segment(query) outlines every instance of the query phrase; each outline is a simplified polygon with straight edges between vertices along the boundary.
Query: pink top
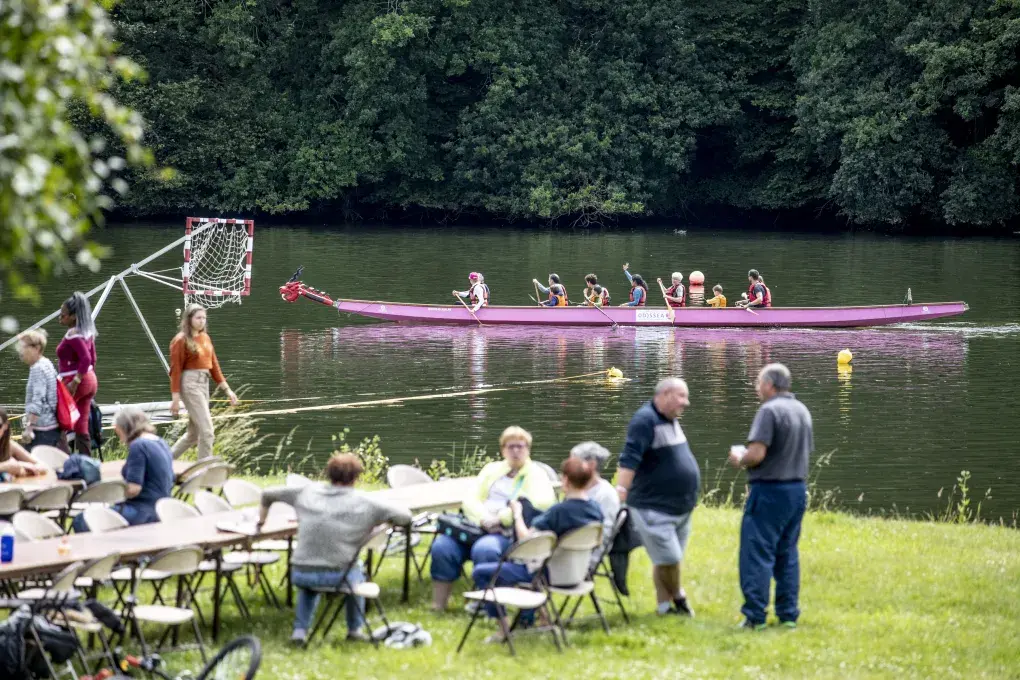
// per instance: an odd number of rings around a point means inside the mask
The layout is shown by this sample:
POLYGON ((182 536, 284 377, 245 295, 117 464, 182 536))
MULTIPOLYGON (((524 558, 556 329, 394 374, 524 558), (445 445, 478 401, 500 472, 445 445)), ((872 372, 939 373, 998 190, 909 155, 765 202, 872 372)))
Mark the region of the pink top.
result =
POLYGON ((87 339, 76 333, 72 328, 65 336, 57 346, 56 353, 58 360, 58 371, 60 375, 76 373, 83 376, 96 365, 96 352, 93 338, 87 339))

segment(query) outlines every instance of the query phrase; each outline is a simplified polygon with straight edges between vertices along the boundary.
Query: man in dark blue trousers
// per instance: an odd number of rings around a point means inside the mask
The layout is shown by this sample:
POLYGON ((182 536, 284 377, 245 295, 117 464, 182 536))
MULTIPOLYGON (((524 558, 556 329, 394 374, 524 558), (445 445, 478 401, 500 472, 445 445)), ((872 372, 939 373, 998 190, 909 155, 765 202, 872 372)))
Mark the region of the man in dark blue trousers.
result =
POLYGON ((746 448, 732 447, 728 461, 736 467, 747 468, 750 487, 741 527, 739 565, 740 583, 744 598, 742 627, 758 630, 765 627, 771 579, 776 579, 775 611, 781 625, 794 629, 800 613, 798 602, 800 580, 798 542, 807 500, 806 482, 810 455, 814 450, 812 420, 809 410, 791 394, 791 374, 783 364, 768 364, 759 374, 755 389, 762 403, 751 426, 746 448))

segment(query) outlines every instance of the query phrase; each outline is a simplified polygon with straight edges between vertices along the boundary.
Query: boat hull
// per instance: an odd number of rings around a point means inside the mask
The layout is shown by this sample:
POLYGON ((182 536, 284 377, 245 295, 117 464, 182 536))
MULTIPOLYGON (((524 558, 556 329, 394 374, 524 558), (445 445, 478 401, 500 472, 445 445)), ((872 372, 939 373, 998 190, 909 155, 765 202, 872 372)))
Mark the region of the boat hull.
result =
POLYGON ((869 327, 922 321, 962 314, 969 308, 965 302, 921 303, 906 305, 844 307, 790 308, 778 307, 750 311, 739 308, 721 308, 693 307, 676 309, 672 319, 665 307, 614 307, 601 310, 589 307, 488 306, 476 312, 477 320, 463 305, 428 305, 354 300, 338 300, 332 305, 339 311, 381 320, 403 323, 453 325, 515 325, 608 327, 614 322, 621 326, 726 327, 805 328, 840 328, 869 327))

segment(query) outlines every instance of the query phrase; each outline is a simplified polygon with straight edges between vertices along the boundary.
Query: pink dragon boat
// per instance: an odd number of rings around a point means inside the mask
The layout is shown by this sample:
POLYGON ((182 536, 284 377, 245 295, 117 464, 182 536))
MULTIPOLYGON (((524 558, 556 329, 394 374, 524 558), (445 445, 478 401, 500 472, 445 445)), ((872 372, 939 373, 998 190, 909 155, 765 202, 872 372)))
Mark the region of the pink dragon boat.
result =
POLYGON ((583 306, 560 307, 524 306, 486 306, 473 315, 467 307, 454 300, 449 304, 426 304, 336 299, 301 282, 296 277, 279 288, 281 296, 286 302, 294 302, 302 297, 346 313, 398 323, 451 325, 582 326, 590 327, 625 326, 812 328, 847 328, 876 326, 923 321, 962 314, 970 308, 965 302, 940 302, 866 306, 830 307, 778 307, 749 309, 737 308, 684 307, 671 310, 664 307, 614 307, 598 308, 583 306))

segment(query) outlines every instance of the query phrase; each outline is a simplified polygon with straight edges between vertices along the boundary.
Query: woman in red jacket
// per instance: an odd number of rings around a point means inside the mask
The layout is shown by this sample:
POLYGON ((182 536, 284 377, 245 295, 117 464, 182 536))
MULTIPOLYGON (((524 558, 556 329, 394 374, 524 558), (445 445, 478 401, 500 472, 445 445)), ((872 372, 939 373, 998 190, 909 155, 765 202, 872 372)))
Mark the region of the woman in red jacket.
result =
POLYGON ((98 384, 94 368, 96 363, 95 338, 97 334, 88 299, 83 293, 76 291, 63 304, 60 311, 59 322, 68 329, 56 350, 58 361, 58 376, 67 386, 74 399, 80 416, 74 427, 76 452, 90 455, 91 445, 89 430, 89 418, 91 403, 97 392, 98 384))

